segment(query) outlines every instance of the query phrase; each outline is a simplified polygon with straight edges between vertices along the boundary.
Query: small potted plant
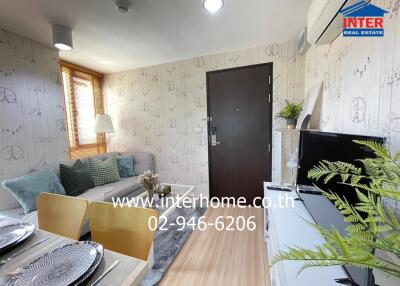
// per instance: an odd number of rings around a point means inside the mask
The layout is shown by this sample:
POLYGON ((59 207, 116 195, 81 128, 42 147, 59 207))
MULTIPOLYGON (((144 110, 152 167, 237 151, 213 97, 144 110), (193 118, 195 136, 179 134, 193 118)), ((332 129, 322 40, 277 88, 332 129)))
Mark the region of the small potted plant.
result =
POLYGON ((149 170, 145 171, 142 176, 141 174, 138 179, 138 183, 143 186, 146 190, 148 194, 148 198, 150 199, 152 198, 157 187, 159 183, 159 174, 154 174, 149 170))
POLYGON ((281 118, 286 119, 287 127, 289 129, 294 129, 297 123, 297 120, 302 110, 302 102, 298 104, 291 103, 287 100, 285 100, 286 104, 284 108, 276 115, 276 118, 281 118))

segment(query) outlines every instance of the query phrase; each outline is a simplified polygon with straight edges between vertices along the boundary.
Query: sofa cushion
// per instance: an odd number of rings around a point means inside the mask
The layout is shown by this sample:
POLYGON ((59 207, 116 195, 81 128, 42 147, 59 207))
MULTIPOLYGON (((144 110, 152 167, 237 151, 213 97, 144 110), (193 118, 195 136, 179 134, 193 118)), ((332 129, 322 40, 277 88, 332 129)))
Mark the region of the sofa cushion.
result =
POLYGON ((90 173, 92 178, 95 185, 96 186, 102 185, 114 182, 120 180, 120 177, 118 168, 117 157, 113 156, 103 161, 93 158, 89 158, 89 163, 90 173))
POLYGON ((79 198, 82 198, 88 200, 89 202, 104 201, 105 196, 108 192, 112 192, 114 190, 113 187, 109 186, 111 184, 109 184, 102 186, 98 186, 88 190, 79 196, 79 198))
POLYGON ((89 163, 89 160, 92 159, 97 159, 103 161, 111 157, 119 156, 121 154, 118 152, 109 152, 111 153, 106 153, 93 156, 89 157, 85 159, 86 163, 89 163))
POLYGON ((134 192, 143 188, 141 186, 138 182, 138 178, 136 175, 135 177, 125 178, 117 182, 110 184, 113 188, 112 192, 107 192, 104 198, 104 201, 111 202, 112 202, 112 198, 123 197, 127 196, 133 192, 134 192))
POLYGON ((92 189, 91 189, 79 196, 81 198, 87 199, 89 201, 103 201, 112 202, 112 197, 116 198, 119 197, 124 197, 128 195, 141 189, 141 187, 138 183, 138 177, 131 177, 127 178, 123 178, 119 181, 102 186, 98 186, 92 189))
POLYGON ((36 210, 36 198, 38 194, 43 192, 59 194, 65 194, 64 188, 61 184, 57 175, 50 169, 46 169, 41 171, 31 173, 27 175, 20 177, 3 181, 3 187, 11 193, 14 197, 22 206, 26 214, 36 210))
POLYGON ((53 171, 53 172, 57 174, 57 176, 60 176, 59 167, 60 164, 62 164, 70 167, 74 165, 75 161, 76 160, 66 160, 61 162, 51 163, 35 167, 34 168, 30 170, 30 172, 34 172, 49 169, 53 171))
POLYGON ((140 175, 144 173, 145 171, 149 170, 153 172, 155 172, 155 163, 154 156, 152 153, 144 152, 136 152, 138 153, 134 153, 134 170, 136 175, 140 175))
POLYGON ((90 189, 95 187, 92 177, 91 178, 89 167, 80 160, 77 160, 73 166, 69 167, 61 163, 59 167, 60 169, 60 176, 61 182, 64 187, 66 194, 70 196, 77 196, 90 189))
POLYGON ((125 178, 135 176, 134 169, 134 156, 132 155, 122 155, 117 157, 118 166, 120 177, 125 178))

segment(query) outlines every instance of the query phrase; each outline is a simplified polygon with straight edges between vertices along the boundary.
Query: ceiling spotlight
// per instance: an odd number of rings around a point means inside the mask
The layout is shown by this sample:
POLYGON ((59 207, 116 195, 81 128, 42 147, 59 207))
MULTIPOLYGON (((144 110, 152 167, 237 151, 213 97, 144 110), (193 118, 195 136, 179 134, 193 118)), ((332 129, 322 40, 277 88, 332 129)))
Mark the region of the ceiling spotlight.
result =
POLYGON ((128 12, 129 7, 131 3, 127 0, 115 0, 115 6, 118 11, 122 13, 124 13, 128 12))
POLYGON ((73 49, 72 34, 72 29, 68 27, 60 25, 54 25, 52 26, 53 36, 53 44, 58 50, 65 51, 69 51, 73 49))
POLYGON ((203 3, 204 8, 209 11, 209 12, 213 14, 220 10, 223 6, 224 5, 224 1, 222 0, 204 0, 203 3))

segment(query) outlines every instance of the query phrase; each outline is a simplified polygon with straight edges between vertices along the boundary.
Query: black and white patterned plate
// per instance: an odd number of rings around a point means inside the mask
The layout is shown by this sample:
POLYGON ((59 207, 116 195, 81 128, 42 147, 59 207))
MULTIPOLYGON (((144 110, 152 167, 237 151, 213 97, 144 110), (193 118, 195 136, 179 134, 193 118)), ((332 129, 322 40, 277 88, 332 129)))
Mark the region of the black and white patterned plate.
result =
POLYGON ((22 272, 21 272, 11 279, 7 285, 18 286, 67 286, 73 284, 87 273, 93 265, 97 256, 97 251, 95 247, 89 243, 83 242, 77 242, 75 243, 68 244, 56 249, 53 251, 45 254, 28 265, 23 268, 22 272))
POLYGON ((93 264, 89 270, 77 281, 73 284, 76 286, 80 285, 90 278, 95 272, 99 266, 103 258, 104 254, 104 249, 102 245, 98 243, 91 241, 87 241, 83 243, 86 243, 91 245, 94 247, 95 247, 97 253, 96 258, 93 264))
POLYGON ((7 225, 0 227, 0 254, 12 247, 28 238, 33 232, 35 229, 35 225, 28 223, 17 223, 13 224, 7 225))

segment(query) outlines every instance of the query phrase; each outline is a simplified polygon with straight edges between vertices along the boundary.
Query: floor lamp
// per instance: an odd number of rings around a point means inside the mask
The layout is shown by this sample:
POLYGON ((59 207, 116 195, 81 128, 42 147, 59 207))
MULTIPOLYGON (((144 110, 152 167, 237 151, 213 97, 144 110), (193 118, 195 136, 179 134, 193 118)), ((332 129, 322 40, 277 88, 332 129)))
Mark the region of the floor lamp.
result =
MULTIPOLYGON (((95 133, 100 134, 104 134, 104 140, 106 144, 106 140, 105 133, 113 133, 115 132, 111 118, 108 114, 98 114, 96 118, 95 127, 94 129, 95 133)), ((97 144, 98 154, 99 152, 99 144, 97 144)))

